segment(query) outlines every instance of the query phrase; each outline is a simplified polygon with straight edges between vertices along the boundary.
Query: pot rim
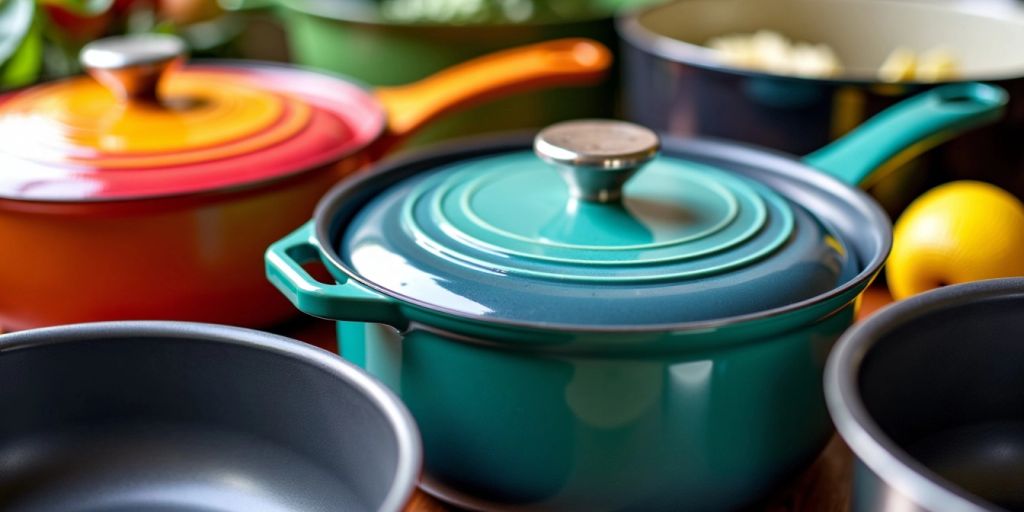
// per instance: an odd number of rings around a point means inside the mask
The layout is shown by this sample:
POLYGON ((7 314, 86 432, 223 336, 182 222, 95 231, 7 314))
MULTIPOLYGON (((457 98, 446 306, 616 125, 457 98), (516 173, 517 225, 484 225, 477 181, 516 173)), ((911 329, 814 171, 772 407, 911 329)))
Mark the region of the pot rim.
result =
MULTIPOLYGON (((648 13, 677 4, 686 0, 675 0, 667 4, 660 4, 629 11, 615 18, 616 29, 621 39, 649 54, 678 63, 682 63, 703 69, 747 77, 810 83, 821 83, 833 85, 886 86, 905 87, 928 87, 951 83, 972 82, 994 82, 1024 79, 1024 69, 1011 70, 1005 74, 981 75, 929 82, 921 81, 882 82, 874 78, 863 76, 811 77, 777 74, 731 66, 711 56, 711 50, 703 46, 673 38, 650 30, 640 22, 640 18, 648 13)), ((931 9, 949 10, 961 15, 989 19, 995 22, 1017 24, 1024 30, 1024 20, 1007 19, 953 7, 893 0, 832 0, 840 3, 855 4, 859 3, 899 5, 903 8, 926 10, 931 9)))
POLYGON ((289 358, 322 370, 338 378, 362 392, 386 418, 398 445, 398 461, 393 480, 379 510, 399 512, 411 501, 419 480, 422 466, 422 443, 418 429, 409 411, 396 395, 375 379, 353 365, 331 353, 287 337, 246 328, 214 324, 172 321, 122 321, 86 323, 40 328, 0 335, 0 354, 37 347, 101 339, 133 337, 156 338, 186 338, 264 351, 289 358))
POLYGON ((375 16, 367 15, 370 9, 352 9, 346 12, 334 11, 317 7, 307 0, 276 0, 278 5, 294 12, 327 20, 375 27, 388 28, 411 29, 479 30, 510 29, 527 29, 605 22, 610 20, 616 16, 616 12, 612 11, 591 16, 562 20, 549 20, 531 21, 519 23, 498 23, 494 22, 457 24, 437 22, 396 22, 384 20, 375 16))
MULTIPOLYGON (((366 152, 375 144, 386 136, 388 117, 386 110, 374 94, 374 88, 362 81, 343 74, 294 63, 286 63, 256 60, 232 59, 197 59, 188 61, 185 67, 192 68, 219 67, 236 68, 254 68, 313 74, 345 83, 363 92, 374 104, 381 120, 374 136, 361 146, 352 147, 349 151, 330 156, 315 164, 297 168, 292 171, 254 180, 193 191, 183 191, 120 197, 92 197, 69 199, 51 199, 43 197, 8 197, 0 196, 0 200, 24 203, 59 204, 96 204, 133 202, 190 197, 202 198, 248 191, 278 184, 338 163, 366 152)), ((0 94, 0 99, 44 85, 83 76, 79 74, 68 77, 62 77, 9 90, 0 94)))
MULTIPOLYGON (((347 202, 348 196, 368 187, 387 187, 407 177, 398 171, 419 163, 456 158, 464 158, 532 148, 533 134, 520 133, 473 137, 441 144, 394 159, 335 185, 319 202, 313 217, 315 239, 322 259, 350 279, 400 303, 465 321, 496 327, 542 331, 556 333, 597 334, 710 331, 725 327, 775 318, 829 303, 870 283, 880 270, 888 256, 892 242, 892 228, 890 219, 880 206, 863 191, 815 169, 785 153, 742 143, 708 138, 694 138, 682 139, 662 134, 662 147, 667 153, 680 146, 710 148, 738 162, 754 161, 757 168, 770 168, 768 164, 756 164, 766 158, 778 164, 773 171, 805 182, 838 196, 843 196, 853 205, 863 208, 881 237, 880 249, 872 255, 855 276, 826 292, 788 305, 747 314, 705 320, 659 324, 597 326, 481 318, 452 309, 407 297, 365 279, 343 262, 333 242, 334 219, 341 204, 347 202)), ((845 300, 820 316, 825 316, 845 305, 845 300)), ((369 199, 363 197, 357 208, 362 208, 369 199)))
POLYGON ((1024 278, 1004 278, 979 281, 936 289, 886 306, 861 323, 855 325, 840 338, 827 361, 824 377, 826 403, 836 428, 860 462, 901 493, 926 509, 937 511, 994 512, 1000 509, 956 487, 917 461, 886 435, 868 412, 859 392, 858 383, 861 366, 866 356, 885 334, 916 319, 984 299, 1024 296, 1024 278))

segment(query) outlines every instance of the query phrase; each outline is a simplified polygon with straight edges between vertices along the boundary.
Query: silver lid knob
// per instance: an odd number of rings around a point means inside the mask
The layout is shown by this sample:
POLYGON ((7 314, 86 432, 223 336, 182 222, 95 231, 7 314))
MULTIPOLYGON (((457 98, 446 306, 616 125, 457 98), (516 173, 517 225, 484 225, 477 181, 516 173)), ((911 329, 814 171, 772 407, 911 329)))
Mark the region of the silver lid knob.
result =
POLYGON ((574 198, 595 202, 611 202, 620 200, 625 182, 657 154, 660 148, 660 142, 656 133, 644 127, 623 121, 607 120, 577 120, 555 124, 541 131, 535 138, 534 150, 542 159, 556 165, 574 198))
POLYGON ((157 34, 137 34, 100 39, 85 45, 80 54, 80 62, 91 76, 126 101, 158 102, 157 89, 162 76, 169 70, 181 64, 184 60, 186 52, 186 45, 181 39, 173 35, 157 34))

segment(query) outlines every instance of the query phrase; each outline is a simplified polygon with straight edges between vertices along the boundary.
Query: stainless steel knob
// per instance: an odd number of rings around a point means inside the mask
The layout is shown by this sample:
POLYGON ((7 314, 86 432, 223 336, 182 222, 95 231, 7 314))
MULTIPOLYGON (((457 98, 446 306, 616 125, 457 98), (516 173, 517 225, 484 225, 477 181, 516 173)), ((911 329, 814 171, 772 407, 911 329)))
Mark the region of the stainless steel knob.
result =
POLYGON ((641 167, 655 156, 660 149, 660 142, 656 133, 644 127, 627 122, 611 120, 577 120, 555 124, 541 131, 535 138, 534 147, 536 154, 546 161, 555 164, 574 198, 595 202, 614 202, 621 198, 623 186, 641 167))
POLYGON ((186 45, 181 39, 173 35, 155 34, 137 34, 100 39, 84 46, 80 54, 80 62, 90 75, 125 101, 142 102, 158 102, 157 89, 161 78, 171 69, 183 63, 186 53, 186 45))

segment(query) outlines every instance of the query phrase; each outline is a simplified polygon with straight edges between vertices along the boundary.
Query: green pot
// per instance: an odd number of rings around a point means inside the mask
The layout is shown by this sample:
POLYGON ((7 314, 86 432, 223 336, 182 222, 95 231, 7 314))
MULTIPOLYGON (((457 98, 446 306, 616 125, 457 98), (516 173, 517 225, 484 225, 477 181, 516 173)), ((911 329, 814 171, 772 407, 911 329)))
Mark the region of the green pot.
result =
POLYGON ((879 272, 891 245, 891 226, 882 209, 854 185, 907 149, 919 150, 998 117, 1007 97, 999 88, 972 84, 937 89, 888 111, 835 144, 802 160, 729 142, 666 140, 657 159, 657 135, 628 123, 592 121, 558 124, 539 133, 533 149, 554 168, 533 156, 529 140, 512 139, 451 147, 393 162, 361 178, 340 184, 321 202, 313 221, 272 246, 266 254, 268 277, 302 312, 339 321, 340 353, 384 382, 406 402, 420 426, 425 445, 425 490, 452 502, 475 509, 588 510, 731 510, 764 496, 812 460, 832 434, 820 383, 829 347, 855 318, 857 298, 879 272), (301 266, 319 259, 336 279, 334 285, 315 281, 301 266))
MULTIPOLYGON (((472 58, 496 51, 522 45, 565 37, 584 37, 597 40, 613 49, 618 45, 611 17, 558 23, 483 25, 444 25, 394 24, 359 16, 359 10, 328 9, 305 0, 281 0, 279 11, 285 27, 293 60, 300 64, 335 72, 374 86, 390 86, 411 83, 472 58)), ((496 101, 476 108, 470 113, 460 113, 434 123, 409 142, 414 145, 442 139, 484 132, 538 127, 564 119, 594 117, 609 117, 615 112, 617 100, 617 80, 610 78, 602 84, 593 86, 555 88, 496 101)))

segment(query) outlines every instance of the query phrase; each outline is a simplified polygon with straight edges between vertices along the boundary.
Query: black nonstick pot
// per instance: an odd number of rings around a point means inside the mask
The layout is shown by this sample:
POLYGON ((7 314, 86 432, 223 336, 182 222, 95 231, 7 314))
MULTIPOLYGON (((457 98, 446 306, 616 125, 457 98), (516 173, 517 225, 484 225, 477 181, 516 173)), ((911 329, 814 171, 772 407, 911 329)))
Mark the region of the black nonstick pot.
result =
POLYGON ((968 512, 1024 510, 1024 277, 975 282, 938 289, 889 306, 847 332, 830 355, 825 374, 826 396, 835 427, 856 455, 853 507, 854 512, 968 512))
POLYGON ((419 434, 404 406, 375 380, 331 354, 286 338, 241 328, 174 322, 92 323, 0 335, 0 510, 7 512, 183 512, 400 511, 408 504, 418 479, 421 459, 419 434))

